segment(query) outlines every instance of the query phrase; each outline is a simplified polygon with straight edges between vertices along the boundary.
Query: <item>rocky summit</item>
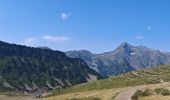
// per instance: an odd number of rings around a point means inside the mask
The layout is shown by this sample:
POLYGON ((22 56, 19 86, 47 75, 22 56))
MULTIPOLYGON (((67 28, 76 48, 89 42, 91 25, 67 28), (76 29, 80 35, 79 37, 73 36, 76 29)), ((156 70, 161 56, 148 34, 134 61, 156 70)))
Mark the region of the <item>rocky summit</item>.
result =
POLYGON ((149 48, 142 46, 134 46, 126 42, 124 43, 123 43, 114 50, 110 52, 106 52, 101 54, 93 54, 89 51, 85 50, 75 51, 71 51, 65 52, 67 56, 71 57, 72 58, 79 58, 83 60, 93 69, 105 77, 115 75, 121 74, 127 72, 134 70, 137 70, 145 68, 167 64, 170 64, 170 53, 166 52, 162 52, 158 50, 149 49, 149 48))

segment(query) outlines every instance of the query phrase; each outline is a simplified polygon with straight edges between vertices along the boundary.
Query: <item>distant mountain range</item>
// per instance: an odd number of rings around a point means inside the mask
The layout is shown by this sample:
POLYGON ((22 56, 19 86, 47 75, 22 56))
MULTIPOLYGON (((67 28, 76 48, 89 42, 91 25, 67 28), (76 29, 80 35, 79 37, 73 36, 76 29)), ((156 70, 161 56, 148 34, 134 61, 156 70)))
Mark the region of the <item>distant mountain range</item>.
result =
POLYGON ((49 90, 71 86, 77 84, 95 80, 100 79, 102 78, 100 74, 97 73, 97 72, 90 68, 88 66, 83 60, 76 58, 70 58, 65 55, 65 53, 58 51, 54 51, 46 47, 37 48, 29 47, 13 44, 6 43, 0 41, 0 91, 5 90, 9 90, 28 91, 28 92, 42 89, 49 90))
POLYGON ((149 49, 149 48, 142 46, 135 46, 131 45, 126 42, 124 43, 123 43, 117 48, 114 51, 102 53, 103 54, 93 54, 89 51, 85 50, 75 51, 71 51, 65 52, 67 56, 71 57, 72 58, 79 58, 83 60, 87 63, 89 67, 93 69, 105 77, 108 76, 116 75, 120 74, 134 70, 137 70, 145 68, 167 64, 170 64, 170 53, 166 52, 162 52, 158 50, 149 49))
POLYGON ((65 52, 55 51, 47 47, 36 47, 38 48, 29 47, 13 44, 11 44, 0 41, 0 90, 9 90, 28 91, 28 92, 41 89, 46 90, 50 90, 58 88, 62 88, 82 83, 99 79, 106 77, 120 74, 125 73, 130 71, 142 69, 166 64, 170 64, 170 52, 162 52, 158 50, 149 49, 149 48, 141 46, 134 46, 127 43, 127 42, 123 43, 113 51, 100 54, 94 54, 86 50, 75 51, 71 51, 65 52))

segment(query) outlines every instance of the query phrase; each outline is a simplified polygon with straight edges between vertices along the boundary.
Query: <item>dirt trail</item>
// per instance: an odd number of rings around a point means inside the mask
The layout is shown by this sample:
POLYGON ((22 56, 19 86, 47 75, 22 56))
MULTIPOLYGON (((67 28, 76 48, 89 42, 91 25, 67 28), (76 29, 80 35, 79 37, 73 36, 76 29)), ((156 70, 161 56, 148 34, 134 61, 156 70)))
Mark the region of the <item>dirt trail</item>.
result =
POLYGON ((118 95, 115 99, 116 100, 131 100, 131 98, 137 90, 140 90, 144 87, 142 86, 135 86, 137 87, 132 87, 123 92, 119 94, 118 95))

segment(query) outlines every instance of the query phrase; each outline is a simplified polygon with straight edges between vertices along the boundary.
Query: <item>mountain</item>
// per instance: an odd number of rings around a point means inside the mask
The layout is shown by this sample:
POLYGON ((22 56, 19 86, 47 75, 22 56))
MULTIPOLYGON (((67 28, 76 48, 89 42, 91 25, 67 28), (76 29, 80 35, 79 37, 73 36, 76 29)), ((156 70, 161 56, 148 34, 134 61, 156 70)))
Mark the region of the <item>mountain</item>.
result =
POLYGON ((168 63, 170 63, 170 52, 165 52, 165 54, 166 54, 168 59, 168 63))
MULTIPOLYGON (((153 68, 148 68, 141 70, 133 71, 116 76, 113 76, 103 80, 98 80, 90 83, 82 84, 77 85, 70 88, 67 88, 60 91, 57 91, 53 94, 55 95, 64 94, 68 94, 66 95, 73 93, 71 94, 75 93, 77 94, 81 92, 90 91, 88 90, 95 92, 93 91, 100 90, 100 95, 101 93, 101 91, 104 90, 106 92, 105 90, 110 89, 108 90, 112 89, 119 90, 121 88, 125 88, 121 90, 124 91, 126 91, 128 86, 128 90, 130 86, 131 87, 134 88, 136 86, 140 86, 145 85, 145 88, 147 88, 151 86, 151 85, 155 85, 155 87, 158 87, 158 85, 165 86, 167 85, 163 85, 164 81, 166 84, 170 82, 170 65, 163 65, 161 66, 157 66, 153 68), (158 84, 158 83, 162 83, 163 84, 158 84), (150 84, 149 86, 147 85, 150 84)), ((120 92, 121 91, 118 91, 118 95, 120 92)), ((170 86, 168 85, 166 86, 168 86, 167 88, 170 86)), ((108 96, 107 94, 104 95, 108 96)), ((141 88, 144 89, 144 87, 141 88)), ((149 100, 151 99, 146 99, 149 100)), ((117 95, 116 93, 115 95, 117 95)))
POLYGON ((65 52, 67 56, 71 57, 72 58, 79 58, 85 61, 90 67, 91 68, 95 70, 103 76, 105 77, 108 76, 116 75, 120 74, 134 70, 137 70, 150 67, 162 65, 166 64, 170 64, 170 53, 160 52, 162 51, 150 49, 146 47, 142 46, 135 46, 128 44, 130 43, 124 42, 126 43, 123 43, 113 51, 100 54, 93 54, 90 52, 85 50, 75 51, 71 51, 65 52))
POLYGON ((41 47, 36 47, 42 49, 53 50, 51 48, 44 46, 39 46, 41 47))
POLYGON ((55 51, 48 49, 37 48, 29 47, 13 44, 6 43, 0 41, 0 90, 7 90, 28 91, 32 91, 42 89, 49 90, 58 88, 62 88, 86 82, 95 80, 103 78, 99 74, 90 68, 88 66, 83 60, 75 58, 69 58, 69 57, 65 55, 65 53, 59 51, 55 51))

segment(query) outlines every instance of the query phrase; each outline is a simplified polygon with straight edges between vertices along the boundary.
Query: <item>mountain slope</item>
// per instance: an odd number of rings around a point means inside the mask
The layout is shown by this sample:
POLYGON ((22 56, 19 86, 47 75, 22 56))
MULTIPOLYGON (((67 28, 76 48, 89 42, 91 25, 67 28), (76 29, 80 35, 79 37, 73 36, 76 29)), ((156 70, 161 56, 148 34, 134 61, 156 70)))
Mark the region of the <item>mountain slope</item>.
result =
POLYGON ((137 86, 142 85, 155 84, 165 82, 169 82, 170 80, 170 65, 161 65, 163 66, 159 66, 152 68, 148 68, 143 70, 133 71, 127 73, 112 77, 103 80, 99 80, 89 83, 82 84, 78 85, 68 88, 64 89, 60 91, 56 91, 54 95, 62 94, 73 93, 89 91, 98 90, 114 89, 115 88, 116 90, 120 88, 125 88, 131 86, 137 86))
POLYGON ((88 51, 83 50, 79 51, 70 51, 66 52, 67 56, 74 58, 79 58, 85 61, 90 67, 98 72, 103 76, 107 76, 116 75, 131 71, 150 67, 155 66, 157 66, 165 64, 170 64, 170 54, 168 53, 160 52, 159 50, 155 50, 149 49, 145 47, 141 46, 133 46, 125 42, 126 43, 123 43, 117 48, 113 51, 100 54, 93 54, 88 51))
POLYGON ((0 42, 0 89, 8 89, 24 91, 32 91, 38 89, 48 89, 46 90, 70 86, 73 85, 93 80, 100 79, 102 78, 99 74, 87 66, 87 64, 83 61, 79 59, 73 59, 68 57, 62 52, 58 51, 54 51, 47 49, 34 48, 30 47, 22 46, 13 44, 9 44, 4 42, 0 42))

